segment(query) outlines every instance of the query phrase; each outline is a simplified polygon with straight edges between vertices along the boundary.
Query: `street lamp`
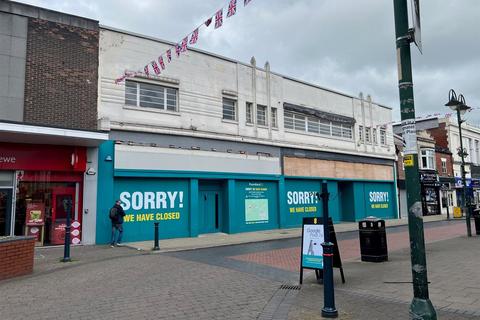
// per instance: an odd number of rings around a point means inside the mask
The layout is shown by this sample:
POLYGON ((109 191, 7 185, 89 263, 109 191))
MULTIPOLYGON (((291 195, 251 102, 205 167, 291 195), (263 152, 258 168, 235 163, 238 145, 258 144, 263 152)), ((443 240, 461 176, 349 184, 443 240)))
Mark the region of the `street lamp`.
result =
POLYGON ((457 154, 461 157, 461 171, 463 188, 462 189, 462 201, 466 218, 467 233, 468 237, 472 236, 471 230, 470 213, 470 197, 467 197, 466 173, 465 170, 465 158, 468 154, 463 146, 462 132, 461 125, 466 121, 461 119, 461 116, 471 109, 470 107, 466 105, 464 96, 461 93, 458 97, 452 88, 449 92, 449 100, 445 106, 447 106, 457 113, 457 118, 459 131, 460 147, 457 154))

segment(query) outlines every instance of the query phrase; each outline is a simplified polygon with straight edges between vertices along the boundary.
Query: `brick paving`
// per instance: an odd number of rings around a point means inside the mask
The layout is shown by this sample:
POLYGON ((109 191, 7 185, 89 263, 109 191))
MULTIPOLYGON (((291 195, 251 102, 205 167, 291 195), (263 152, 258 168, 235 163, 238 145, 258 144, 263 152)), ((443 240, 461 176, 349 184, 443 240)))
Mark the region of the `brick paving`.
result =
MULTIPOLYGON (((297 284, 299 271, 290 271, 281 268, 282 264, 274 266, 230 258, 258 253, 273 252, 278 254, 297 246, 299 239, 284 240, 172 253, 152 254, 127 248, 110 248, 103 246, 73 247, 72 252, 73 263, 58 263, 63 248, 37 249, 34 275, 0 282, 0 319, 143 319, 291 319, 321 319, 320 312, 323 302, 323 286, 316 284, 312 274, 308 275, 301 290, 291 290, 281 284, 297 284)), ((449 223, 447 228, 442 224, 436 224, 426 229, 428 241, 433 241, 427 247, 431 300, 436 306, 440 319, 480 319, 480 272, 477 272, 479 257, 471 252, 480 252, 480 237, 469 239, 463 237, 451 238, 457 229, 464 233, 464 223, 449 223)), ((409 303, 412 297, 409 250, 401 249, 390 253, 388 262, 378 264, 361 262, 355 258, 344 262, 347 283, 342 286, 339 275, 335 271, 336 300, 341 319, 371 320, 376 319, 407 319, 409 303)), ((354 233, 338 234, 339 241, 350 241, 359 236, 354 233)), ((388 235, 405 239, 401 234, 406 232, 404 227, 390 230, 388 235)), ((273 254, 272 259, 284 261, 273 254)), ((395 242, 388 247, 396 246, 395 242)))
MULTIPOLYGON (((296 247, 259 252, 255 252, 231 257, 233 259, 261 264, 294 272, 299 271, 300 257, 300 247, 296 247)), ((425 241, 428 243, 455 238, 465 234, 465 225, 460 221, 452 221, 450 225, 444 226, 440 226, 433 228, 425 228, 425 241)), ((410 247, 409 246, 408 230, 403 231, 391 230, 387 228, 387 241, 389 253, 390 252, 410 247)), ((339 240, 339 248, 342 261, 346 261, 359 258, 360 256, 360 248, 358 236, 352 239, 339 240)))

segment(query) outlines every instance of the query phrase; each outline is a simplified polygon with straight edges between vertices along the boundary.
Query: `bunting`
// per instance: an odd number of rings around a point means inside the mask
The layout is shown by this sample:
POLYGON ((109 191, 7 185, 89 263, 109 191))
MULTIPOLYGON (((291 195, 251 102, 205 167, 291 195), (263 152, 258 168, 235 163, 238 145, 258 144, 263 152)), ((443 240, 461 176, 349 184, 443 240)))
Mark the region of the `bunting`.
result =
POLYGON ((216 29, 222 26, 223 22, 223 8, 219 10, 218 10, 216 14, 215 15, 215 29, 216 29))
MULTIPOLYGON (((114 80, 116 84, 123 82, 127 78, 135 76, 139 74, 150 76, 150 65, 155 75, 159 75, 166 67, 166 63, 172 63, 172 50, 175 50, 175 53, 178 59, 182 52, 186 52, 188 49, 188 45, 194 45, 198 42, 200 30, 200 28, 204 26, 207 28, 211 25, 214 18, 215 20, 214 30, 220 28, 223 24, 223 11, 226 7, 226 16, 227 18, 231 17, 237 13, 237 0, 229 0, 227 5, 224 6, 215 12, 215 14, 211 16, 198 26, 190 33, 182 39, 182 41, 177 43, 158 56, 157 60, 154 60, 144 66, 143 71, 130 72, 126 72, 121 76, 114 80), (164 61, 164 54, 166 57, 166 61, 164 61)), ((247 6, 252 0, 244 0, 244 6, 247 6)))
POLYGON ((236 11, 236 0, 231 0, 228 7, 227 17, 231 17, 231 16, 235 15, 236 11))
POLYGON ((193 32, 189 43, 192 45, 194 45, 198 40, 199 33, 199 29, 197 27, 193 32))
POLYGON ((189 36, 185 37, 182 41, 181 46, 180 50, 181 48, 181 52, 185 52, 187 51, 188 37, 189 36))
POLYGON ((165 68, 165 64, 163 58, 163 56, 160 56, 158 59, 158 61, 162 70, 166 69, 165 68))
POLYGON ((157 63, 155 62, 157 61, 152 61, 151 64, 155 74, 158 75, 161 73, 160 69, 157 63))

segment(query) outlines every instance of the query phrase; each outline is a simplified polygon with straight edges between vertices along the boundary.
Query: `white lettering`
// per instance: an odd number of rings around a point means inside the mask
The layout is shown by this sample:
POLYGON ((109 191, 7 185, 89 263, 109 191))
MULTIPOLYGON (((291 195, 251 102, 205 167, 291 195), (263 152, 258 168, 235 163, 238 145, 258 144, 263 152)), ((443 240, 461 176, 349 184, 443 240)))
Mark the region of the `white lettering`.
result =
POLYGON ((155 193, 153 192, 145 192, 144 195, 144 209, 155 209, 155 193))
POLYGON ((175 200, 177 196, 178 192, 176 190, 175 192, 171 193, 173 192, 167 192, 167 193, 169 200, 170 204, 170 208, 174 208, 175 200))
POLYGON ((162 209, 167 208, 166 201, 166 196, 167 196, 165 192, 157 192, 156 195, 156 204, 157 209, 162 209))
POLYGON ((16 162, 16 157, 14 156, 0 156, 0 163, 10 163, 15 164, 16 162))
POLYGON ((287 194, 287 204, 291 205, 293 202, 292 196, 292 192, 290 191, 288 191, 287 194))
POLYGON ((139 192, 134 192, 132 195, 132 209, 134 210, 138 210, 142 209, 143 205, 143 193, 139 192))
POLYGON ((387 192, 369 192, 369 201, 372 202, 389 202, 389 193, 387 192))
POLYGON ((131 205, 130 202, 130 193, 126 192, 122 192, 120 195, 121 206, 122 206, 124 210, 129 210, 131 205))

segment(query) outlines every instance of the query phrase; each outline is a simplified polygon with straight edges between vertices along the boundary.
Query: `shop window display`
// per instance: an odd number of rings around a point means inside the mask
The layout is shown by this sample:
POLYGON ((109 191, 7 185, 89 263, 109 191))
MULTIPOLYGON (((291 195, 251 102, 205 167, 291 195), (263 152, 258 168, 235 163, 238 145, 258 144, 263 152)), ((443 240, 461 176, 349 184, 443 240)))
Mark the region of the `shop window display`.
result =
POLYGON ((64 243, 65 228, 67 212, 70 212, 71 222, 79 221, 79 208, 78 208, 80 189, 80 182, 62 182, 58 175, 53 175, 48 172, 27 173, 17 181, 16 203, 14 231, 15 235, 32 235, 36 237, 39 245, 60 245, 64 243), (72 204, 70 208, 68 202, 72 204))

